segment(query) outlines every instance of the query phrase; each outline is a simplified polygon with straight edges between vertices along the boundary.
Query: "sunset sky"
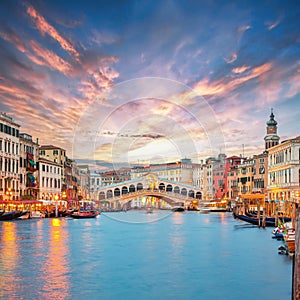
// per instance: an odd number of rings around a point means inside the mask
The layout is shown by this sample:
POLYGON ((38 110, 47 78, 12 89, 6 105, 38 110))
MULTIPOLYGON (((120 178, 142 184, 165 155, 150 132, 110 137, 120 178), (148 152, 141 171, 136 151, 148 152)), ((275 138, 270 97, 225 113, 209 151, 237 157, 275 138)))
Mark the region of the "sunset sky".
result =
POLYGON ((266 124, 272 107, 278 124, 278 133, 282 141, 300 135, 300 5, 298 1, 90 1, 25 1, 3 0, 0 5, 0 110, 12 116, 21 126, 21 132, 26 132, 39 139, 41 145, 52 144, 66 149, 69 157, 101 160, 110 162, 147 163, 171 161, 186 157, 192 158, 194 162, 221 152, 231 155, 240 155, 244 149, 246 155, 260 154, 264 149, 264 137, 266 133, 266 124))

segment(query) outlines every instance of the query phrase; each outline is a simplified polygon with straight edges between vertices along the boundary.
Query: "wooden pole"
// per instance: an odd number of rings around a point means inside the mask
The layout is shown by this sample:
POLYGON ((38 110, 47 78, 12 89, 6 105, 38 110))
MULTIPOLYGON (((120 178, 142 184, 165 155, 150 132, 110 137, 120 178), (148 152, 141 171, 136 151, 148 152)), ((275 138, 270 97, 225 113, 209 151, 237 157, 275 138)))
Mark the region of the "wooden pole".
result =
POLYGON ((259 228, 261 225, 261 220, 260 216, 261 218, 260 209, 260 199, 258 199, 257 202, 257 209, 258 215, 257 213, 258 223, 259 228))
POLYGON ((275 209, 275 227, 279 226, 278 225, 278 206, 276 206, 275 209))
POLYGON ((293 265, 292 286, 292 300, 296 300, 300 299, 300 231, 299 233, 300 227, 300 223, 299 219, 300 215, 300 208, 295 202, 296 210, 295 231, 295 251, 293 261, 293 265))
POLYGON ((265 228, 266 226, 266 210, 267 209, 263 208, 263 214, 262 223, 262 227, 265 228))

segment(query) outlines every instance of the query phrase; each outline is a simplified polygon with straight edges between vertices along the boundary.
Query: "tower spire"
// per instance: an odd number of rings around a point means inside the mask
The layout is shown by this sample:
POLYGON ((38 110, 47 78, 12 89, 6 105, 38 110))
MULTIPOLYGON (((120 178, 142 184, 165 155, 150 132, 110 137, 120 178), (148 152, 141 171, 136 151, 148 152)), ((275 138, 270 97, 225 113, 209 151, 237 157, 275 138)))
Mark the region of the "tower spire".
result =
POLYGON ((265 141, 265 150, 267 150, 269 148, 279 144, 279 137, 277 134, 277 122, 274 117, 273 110, 273 108, 271 108, 271 110, 270 119, 266 122, 267 126, 266 128, 267 130, 267 134, 264 139, 265 141))

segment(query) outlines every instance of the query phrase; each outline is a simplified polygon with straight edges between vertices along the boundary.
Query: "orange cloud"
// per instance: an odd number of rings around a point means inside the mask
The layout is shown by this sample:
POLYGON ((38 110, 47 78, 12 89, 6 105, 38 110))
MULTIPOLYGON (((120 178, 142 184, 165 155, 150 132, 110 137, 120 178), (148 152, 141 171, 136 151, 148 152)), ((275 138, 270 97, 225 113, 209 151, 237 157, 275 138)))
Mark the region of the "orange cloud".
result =
POLYGON ((242 77, 236 78, 230 81, 227 81, 225 77, 215 82, 211 82, 206 78, 196 84, 193 89, 198 93, 201 95, 215 95, 225 93, 231 91, 236 88, 240 85, 250 80, 261 76, 267 72, 272 68, 272 64, 271 63, 267 63, 260 66, 253 68, 246 76, 242 77))
POLYGON ((71 53, 77 58, 79 57, 79 54, 72 44, 70 43, 58 33, 56 29, 45 20, 44 17, 39 14, 32 6, 28 6, 27 8, 27 12, 30 17, 35 21, 35 24, 37 28, 41 33, 43 35, 47 34, 57 41, 64 50, 71 53))
POLYGON ((45 48, 44 48, 36 42, 32 40, 29 44, 36 55, 36 56, 32 55, 28 53, 27 56, 30 60, 32 60, 35 64, 45 66, 49 68, 50 69, 59 71, 66 75, 70 72, 71 68, 72 68, 70 64, 57 55, 53 52, 45 48))
POLYGON ((245 65, 241 67, 239 67, 232 69, 232 72, 237 74, 242 73, 249 69, 249 66, 245 66, 245 65))

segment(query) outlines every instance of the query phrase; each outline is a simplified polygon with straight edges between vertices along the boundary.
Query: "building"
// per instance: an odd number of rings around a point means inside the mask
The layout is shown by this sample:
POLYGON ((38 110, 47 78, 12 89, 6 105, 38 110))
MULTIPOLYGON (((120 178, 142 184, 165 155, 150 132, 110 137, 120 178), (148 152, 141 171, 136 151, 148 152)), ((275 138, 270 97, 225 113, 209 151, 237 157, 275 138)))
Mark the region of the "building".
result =
POLYGON ((253 181, 253 188, 252 192, 255 193, 266 194, 267 181, 268 175, 267 168, 268 170, 268 156, 267 152, 264 152, 264 153, 257 155, 254 156, 254 160, 253 181))
POLYGON ((212 163, 212 172, 213 180, 212 178, 213 188, 213 199, 223 199, 226 194, 225 185, 226 187, 226 178, 225 167, 226 155, 224 154, 219 154, 217 159, 212 163))
POLYGON ((159 177, 164 179, 181 183, 189 185, 193 185, 194 182, 193 177, 193 169, 201 165, 198 164, 193 164, 190 159, 183 159, 180 161, 175 162, 160 164, 152 164, 145 166, 138 166, 131 169, 131 180, 139 177, 144 176, 149 173, 155 174, 159 177))
POLYGON ((87 165, 79 165, 77 166, 79 179, 78 186, 78 198, 79 200, 83 199, 86 200, 90 200, 90 173, 89 166, 87 165))
POLYGON ((102 184, 101 181, 101 174, 97 173, 91 173, 90 176, 90 190, 91 200, 100 200, 99 197, 99 191, 102 184))
POLYGON ((19 145, 20 155, 19 167, 20 177, 20 199, 37 199, 38 195, 39 182, 38 181, 38 173, 37 166, 39 154, 39 149, 38 140, 34 142, 31 135, 24 133, 20 133, 19 145))
POLYGON ((59 164, 41 157, 40 157, 38 162, 39 178, 39 199, 46 200, 61 200, 62 198, 61 192, 62 172, 62 166, 59 164))
POLYGON ((226 178, 225 183, 225 190, 227 199, 231 201, 236 200, 239 194, 238 185, 238 167, 241 163, 243 160, 243 158, 238 156, 232 156, 227 158, 226 157, 225 168, 225 174, 226 178))
POLYGON ((129 168, 121 168, 121 169, 104 172, 100 174, 101 178, 100 183, 101 181, 101 186, 105 186, 117 183, 126 181, 131 179, 131 171, 133 171, 129 168))
POLYGON ((252 158, 247 158, 242 161, 240 165, 238 165, 238 191, 239 195, 250 194, 252 193, 254 184, 254 170, 255 160, 252 158))
POLYGON ((63 186, 65 183, 65 166, 67 159, 66 153, 65 149, 52 145, 41 145, 39 149, 39 156, 60 165, 62 170, 62 180, 63 186))
POLYGON ((268 149, 268 183, 267 187, 268 199, 269 201, 273 201, 285 205, 285 202, 294 200, 300 192, 300 135, 298 137, 284 141, 280 144, 274 146, 268 149))
POLYGON ((19 166, 20 155, 19 144, 19 131, 20 125, 14 122, 13 118, 9 116, 4 113, 0 113, 0 199, 13 200, 18 199, 20 195, 19 166))

